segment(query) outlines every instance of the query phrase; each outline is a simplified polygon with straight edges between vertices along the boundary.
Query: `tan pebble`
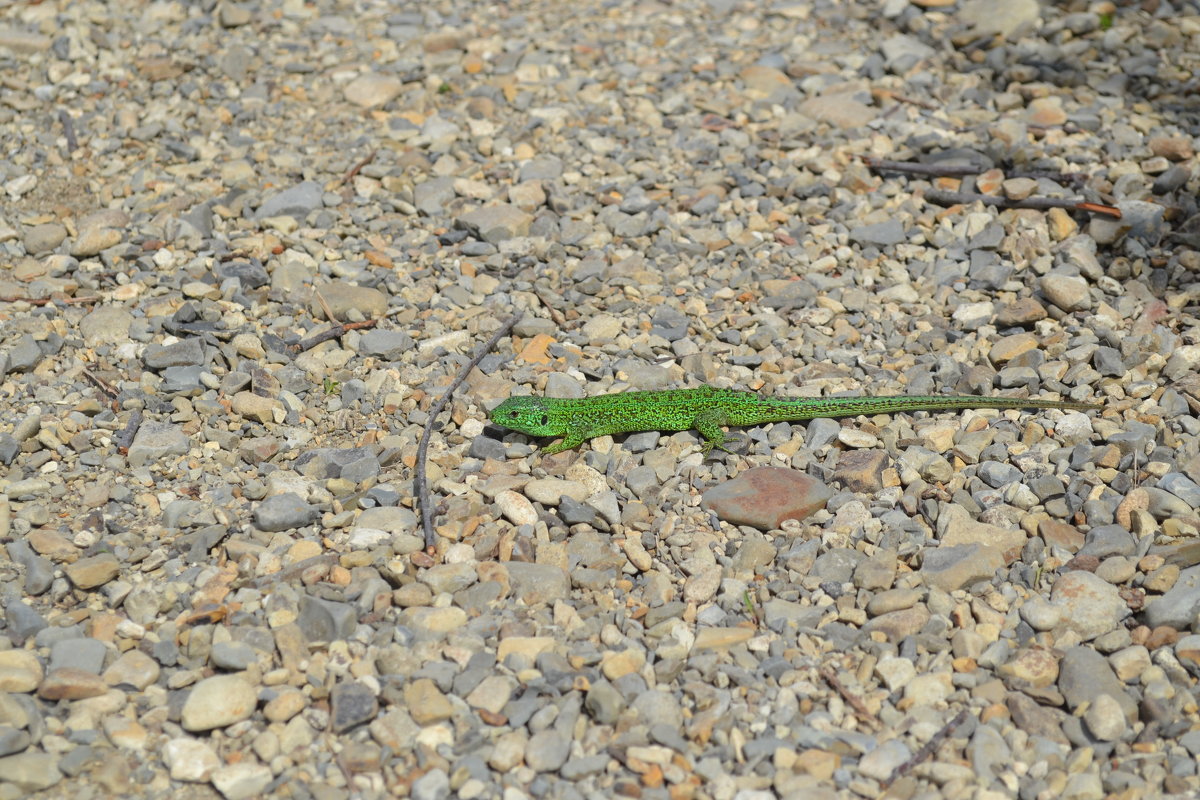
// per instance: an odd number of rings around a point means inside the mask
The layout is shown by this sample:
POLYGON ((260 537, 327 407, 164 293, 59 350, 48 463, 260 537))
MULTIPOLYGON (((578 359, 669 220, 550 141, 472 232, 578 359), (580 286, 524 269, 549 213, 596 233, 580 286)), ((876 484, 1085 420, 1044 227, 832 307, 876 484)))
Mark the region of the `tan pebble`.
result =
POLYGON ((1147 575, 1142 586, 1148 591, 1158 593, 1165 593, 1173 587, 1180 577, 1180 568, 1174 564, 1162 566, 1154 570, 1147 575))
POLYGON ((303 692, 297 689, 289 688, 282 691, 265 705, 263 710, 264 716, 269 722, 286 722, 299 713, 306 707, 308 701, 303 692))
POLYGON ((703 628, 698 631, 693 646, 693 650, 698 651, 713 649, 723 649, 747 641, 752 638, 755 633, 753 629, 746 627, 716 627, 714 628, 703 628))
POLYGON ((1004 175, 1002 171, 998 169, 990 169, 977 176, 976 181, 976 187, 979 192, 986 194, 994 194, 998 193, 1004 182, 1004 175))

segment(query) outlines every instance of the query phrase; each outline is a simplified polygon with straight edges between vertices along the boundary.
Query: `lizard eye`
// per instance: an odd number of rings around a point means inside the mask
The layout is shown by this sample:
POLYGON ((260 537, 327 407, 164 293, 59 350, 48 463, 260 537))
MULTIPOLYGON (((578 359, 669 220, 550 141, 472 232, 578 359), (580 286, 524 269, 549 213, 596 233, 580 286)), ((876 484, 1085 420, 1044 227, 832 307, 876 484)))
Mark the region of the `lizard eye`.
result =
POLYGON ((540 416, 540 424, 544 426, 548 424, 548 416, 544 414, 540 416))
POLYGON ((515 410, 509 412, 509 415, 510 419, 517 419, 519 416, 519 412, 515 410))

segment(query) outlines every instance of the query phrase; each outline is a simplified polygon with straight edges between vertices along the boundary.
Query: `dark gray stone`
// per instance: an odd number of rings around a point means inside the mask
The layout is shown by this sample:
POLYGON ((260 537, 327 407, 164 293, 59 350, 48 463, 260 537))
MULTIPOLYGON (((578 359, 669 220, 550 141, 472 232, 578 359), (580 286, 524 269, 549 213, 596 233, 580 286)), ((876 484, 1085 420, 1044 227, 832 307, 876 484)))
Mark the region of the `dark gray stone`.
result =
POLYGON ((1020 470, 1010 464, 993 461, 987 461, 979 464, 976 475, 990 487, 999 488, 1008 484, 1021 480, 1022 476, 1020 470))
POLYGON ((253 647, 243 642, 227 641, 213 643, 210 653, 210 659, 213 666, 223 670, 240 671, 244 670, 257 661, 257 656, 253 647))
POLYGON ((8 636, 18 645, 22 644, 28 639, 35 636, 41 631, 47 628, 48 622, 35 610, 21 601, 16 595, 9 595, 6 599, 5 618, 8 636))
POLYGON ((309 641, 322 641, 327 642, 347 639, 354 634, 357 624, 357 613, 353 605, 304 596, 300 601, 300 612, 296 622, 309 641))
POLYGON ((1102 346, 1097 348, 1093 354, 1093 363, 1097 371, 1105 376, 1120 377, 1124 375, 1126 370, 1120 351, 1115 348, 1102 346))
POLYGON ((622 695, 608 682, 602 680, 592 683, 585 696, 584 707, 596 723, 604 725, 609 725, 614 723, 625 706, 625 701, 622 695))
POLYGON ((850 240, 864 245, 887 246, 893 245, 907 240, 903 225, 898 218, 882 222, 858 227, 851 230, 849 234, 850 240))
POLYGON ((7 544, 6 549, 9 556, 13 561, 21 565, 26 570, 24 584, 26 595, 37 596, 48 590, 53 579, 53 567, 49 560, 37 555, 25 541, 17 540, 7 544))
POLYGON ((442 215, 446 209, 446 205, 456 197, 453 177, 445 176, 431 179, 418 184, 413 189, 414 204, 419 211, 428 216, 442 215))
POLYGON ((191 439, 183 432, 181 427, 167 422, 146 421, 140 426, 127 454, 128 463, 133 467, 141 467, 151 462, 163 460, 171 456, 186 455, 191 446, 191 439))
POLYGON ((31 738, 27 732, 8 725, 0 725, 0 757, 6 756, 26 750, 31 745, 31 738))
POLYGON ((319 183, 312 181, 305 181, 295 186, 277 193, 266 199, 254 214, 257 220, 278 216, 291 216, 301 220, 315 209, 323 207, 323 189, 319 183))
POLYGON ((564 169, 563 161, 557 156, 544 154, 533 157, 520 168, 519 175, 519 181, 536 180, 554 180, 562 176, 564 169))
POLYGON ((1200 486, 1182 473, 1178 472, 1169 472, 1159 480, 1158 487, 1169 492, 1185 502, 1193 509, 1200 508, 1200 486))
POLYGON ((391 330, 372 330, 363 334, 359 340, 359 352, 366 356, 371 356, 390 361, 400 360, 407 352, 411 351, 414 345, 414 341, 407 333, 391 330))
POLYGON ((26 372, 34 368, 42 358, 43 353, 36 340, 29 333, 19 337, 16 342, 7 353, 7 372, 14 373, 26 372))
POLYGON ((0 463, 7 465, 11 464, 19 451, 20 443, 9 433, 0 433, 0 463))
POLYGON ((1105 657, 1090 647, 1076 646, 1067 650, 1060 664, 1058 687, 1066 701, 1069 709, 1073 711, 1085 702, 1090 703, 1101 694, 1108 694, 1115 699, 1130 723, 1137 720, 1137 702, 1126 692, 1124 683, 1116 676, 1105 657))
POLYGON ((1091 529, 1085 536, 1085 542, 1082 548, 1078 551, 1078 555, 1087 555, 1103 558, 1115 555, 1128 556, 1136 552, 1137 542, 1131 533, 1118 525, 1103 525, 1091 529))
POLYGON ((171 367, 201 366, 206 363, 205 352, 203 342, 200 338, 193 337, 184 339, 169 345, 150 344, 144 352, 142 358, 143 363, 148 369, 161 370, 171 367))
POLYGON ((307 525, 317 517, 318 511, 295 493, 289 492, 268 498, 257 506, 253 513, 255 526, 260 530, 269 532, 289 530, 307 525))
POLYGON ((379 708, 377 699, 370 689, 355 680, 337 684, 331 692, 331 726, 334 733, 341 733, 368 722, 376 716, 379 708))
POLYGON ((63 668, 74 668, 97 674, 102 671, 108 648, 102 641, 88 637, 81 637, 57 641, 51 646, 48 670, 63 668))

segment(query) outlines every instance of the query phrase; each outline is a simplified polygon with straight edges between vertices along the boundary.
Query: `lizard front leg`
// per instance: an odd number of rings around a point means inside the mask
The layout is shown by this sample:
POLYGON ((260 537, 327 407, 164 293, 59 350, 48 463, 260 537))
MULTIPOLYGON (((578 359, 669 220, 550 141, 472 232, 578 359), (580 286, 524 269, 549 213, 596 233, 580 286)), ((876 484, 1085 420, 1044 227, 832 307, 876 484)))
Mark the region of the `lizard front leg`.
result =
POLYGON ((702 448, 703 455, 706 459, 713 449, 718 448, 730 454, 737 455, 733 451, 724 446, 726 442, 735 441, 734 437, 728 437, 722 429, 729 424, 728 415, 724 410, 717 408, 711 408, 697 413, 692 425, 701 435, 705 439, 702 448))
POLYGON ((591 434, 581 422, 572 422, 562 434, 562 440, 543 449, 541 454, 550 455, 576 448, 596 434, 591 434))

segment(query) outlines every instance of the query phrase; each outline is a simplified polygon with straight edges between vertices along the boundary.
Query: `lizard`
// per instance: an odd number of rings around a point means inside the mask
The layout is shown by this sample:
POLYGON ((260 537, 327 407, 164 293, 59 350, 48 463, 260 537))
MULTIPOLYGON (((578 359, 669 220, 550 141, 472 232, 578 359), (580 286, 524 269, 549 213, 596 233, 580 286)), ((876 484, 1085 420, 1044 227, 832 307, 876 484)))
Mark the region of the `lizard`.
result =
POLYGON ((766 423, 914 411, 959 410, 974 408, 1100 410, 1103 406, 1085 402, 1021 398, 949 395, 944 396, 912 395, 789 399, 765 397, 754 392, 706 386, 679 390, 632 391, 575 399, 564 399, 535 396, 517 396, 506 399, 490 412, 490 421, 502 427, 532 436, 561 437, 561 441, 543 449, 545 456, 576 448, 588 439, 604 435, 655 430, 660 431, 697 430, 704 439, 703 452, 706 458, 714 447, 733 454, 724 444, 734 440, 721 429, 728 426, 753 426, 766 423))

